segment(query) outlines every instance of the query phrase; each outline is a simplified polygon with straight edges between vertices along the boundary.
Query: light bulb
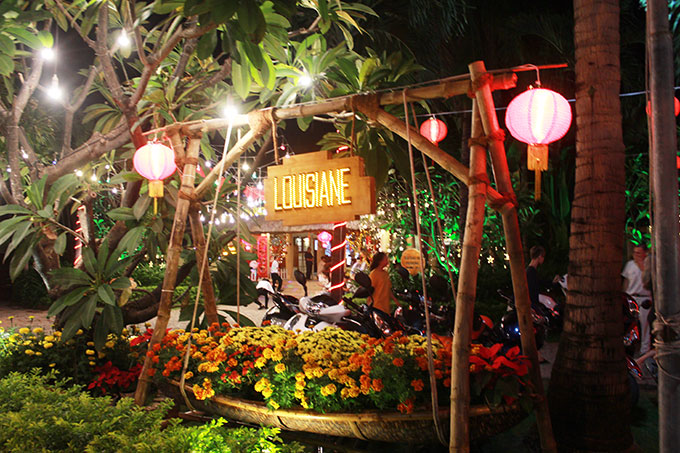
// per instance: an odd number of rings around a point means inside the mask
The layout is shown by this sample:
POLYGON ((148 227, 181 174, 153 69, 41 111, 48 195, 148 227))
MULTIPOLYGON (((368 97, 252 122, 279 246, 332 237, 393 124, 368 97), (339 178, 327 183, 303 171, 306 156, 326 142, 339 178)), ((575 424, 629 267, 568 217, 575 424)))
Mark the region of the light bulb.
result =
POLYGON ((28 155, 22 147, 21 152, 22 156, 24 159, 28 159, 29 156, 28 155))
POLYGON ((229 103, 222 109, 222 114, 224 118, 229 120, 233 120, 238 113, 238 110, 233 104, 229 103))
POLYGON ((92 174, 91 179, 90 177, 91 181, 96 182, 97 180, 97 178, 96 174, 92 174))
POLYGON ((204 215, 202 215, 200 216, 200 220, 203 224, 205 221, 206 220, 204 215))
POLYGON ((313 82, 313 80, 309 75, 305 74, 304 74, 298 78, 297 85, 305 88, 311 86, 313 82))
POLYGON ((46 47, 41 49, 40 54, 41 58, 46 61, 53 61, 56 55, 53 49, 51 48, 46 47))
POLYGON ((119 44, 121 48, 127 48, 131 45, 131 41, 128 35, 124 29, 122 29, 117 39, 117 43, 119 44))
POLYGON ((62 90, 59 85, 59 82, 58 77, 55 73, 53 76, 51 85, 47 92, 48 97, 49 97, 54 100, 59 100, 61 99, 63 94, 62 90))
POLYGON ((242 169, 245 171, 249 170, 250 168, 249 164, 246 162, 245 161, 242 165, 242 169))
POLYGON ((114 187, 113 189, 112 187, 112 192, 113 194, 117 194, 118 193, 118 189, 114 187))
POLYGON ((76 176, 81 177, 83 176, 83 172, 80 170, 76 170, 76 173, 75 171, 76 176))
POLYGON ((260 182, 258 182, 256 186, 257 189, 259 190, 263 190, 263 184, 260 182))
POLYGON ((211 168, 212 166, 212 162, 210 161, 205 161, 205 165, 207 168, 211 168))

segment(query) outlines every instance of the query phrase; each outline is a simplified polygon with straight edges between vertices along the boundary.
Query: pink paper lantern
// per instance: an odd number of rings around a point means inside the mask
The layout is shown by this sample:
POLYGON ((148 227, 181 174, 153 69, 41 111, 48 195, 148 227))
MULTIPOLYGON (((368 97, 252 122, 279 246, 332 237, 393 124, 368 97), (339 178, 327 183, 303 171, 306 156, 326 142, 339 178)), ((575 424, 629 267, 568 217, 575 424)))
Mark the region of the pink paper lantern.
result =
POLYGON ((423 122, 420 127, 420 134, 425 137, 429 140, 436 145, 446 137, 448 131, 445 123, 442 121, 433 117, 423 122))
POLYGON ((506 110, 505 122, 508 129, 513 137, 528 144, 527 161, 528 169, 535 171, 535 199, 540 199, 541 191, 541 179, 540 172, 548 170, 548 144, 553 142, 563 137, 569 129, 572 118, 571 108, 567 100, 558 93, 547 89, 537 88, 527 90, 513 99, 506 110))
POLYGON ((163 179, 167 178, 175 172, 176 168, 174 153, 172 149, 160 143, 152 142, 143 146, 136 151, 133 158, 134 169, 141 175, 149 180, 149 196, 154 198, 154 212, 156 212, 156 198, 163 198, 163 179))
POLYGON ((323 231, 318 234, 317 238, 320 242, 325 243, 330 242, 332 239, 332 234, 326 231, 323 231))

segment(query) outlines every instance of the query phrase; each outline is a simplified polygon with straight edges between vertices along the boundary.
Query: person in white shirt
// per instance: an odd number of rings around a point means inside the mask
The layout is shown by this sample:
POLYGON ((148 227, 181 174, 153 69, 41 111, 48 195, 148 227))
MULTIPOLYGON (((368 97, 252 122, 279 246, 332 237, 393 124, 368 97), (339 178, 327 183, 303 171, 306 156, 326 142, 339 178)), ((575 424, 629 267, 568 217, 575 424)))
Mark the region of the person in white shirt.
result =
POLYGON ((641 345, 639 354, 643 354, 650 350, 651 343, 650 328, 648 320, 650 309, 641 307, 645 301, 651 301, 651 293, 649 289, 645 288, 642 278, 647 253, 645 247, 637 246, 633 248, 633 259, 627 262, 621 274, 624 279, 623 286, 623 290, 632 297, 633 297, 639 306, 639 314, 641 345))
POLYGON ((278 257, 274 254, 270 268, 270 273, 272 281, 273 286, 276 291, 280 292, 283 281, 279 274, 279 266, 278 257), (278 284, 278 290, 277 287, 277 282, 278 284))

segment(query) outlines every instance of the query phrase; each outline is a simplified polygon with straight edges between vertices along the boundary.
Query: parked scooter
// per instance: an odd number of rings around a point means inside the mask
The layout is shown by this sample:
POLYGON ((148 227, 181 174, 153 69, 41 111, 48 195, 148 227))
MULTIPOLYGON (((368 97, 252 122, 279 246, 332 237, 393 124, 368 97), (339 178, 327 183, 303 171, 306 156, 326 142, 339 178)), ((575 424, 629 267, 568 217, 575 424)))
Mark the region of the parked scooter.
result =
MULTIPOLYGON (((259 281, 256 287, 259 293, 264 292, 272 297, 273 306, 267 310, 263 319, 261 325, 275 325, 284 326, 286 322, 300 312, 299 305, 299 300, 293 296, 282 294, 274 290, 271 284, 268 280, 264 279, 259 281)), ((306 295, 307 293, 306 280, 305 276, 301 272, 296 270, 295 275, 296 281, 302 285, 306 295)))
MULTIPOLYGON (((496 338, 508 346, 521 346, 521 337, 518 319, 518 316, 513 297, 506 295, 500 289, 496 291, 506 302, 508 306, 507 312, 495 326, 494 331, 496 338)), ((537 313, 532 306, 531 312, 537 349, 541 349, 546 339, 549 322, 549 319, 544 315, 537 313)))

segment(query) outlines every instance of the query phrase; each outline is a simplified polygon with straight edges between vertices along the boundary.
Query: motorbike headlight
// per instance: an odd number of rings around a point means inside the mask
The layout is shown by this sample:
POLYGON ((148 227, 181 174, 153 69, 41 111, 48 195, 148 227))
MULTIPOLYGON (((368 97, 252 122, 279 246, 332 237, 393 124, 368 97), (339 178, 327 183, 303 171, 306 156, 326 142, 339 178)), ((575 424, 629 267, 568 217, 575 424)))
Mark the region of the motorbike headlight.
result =
POLYGON ((378 328, 384 335, 388 336, 392 334, 392 332, 390 328, 377 312, 373 311, 371 314, 372 319, 378 328))

